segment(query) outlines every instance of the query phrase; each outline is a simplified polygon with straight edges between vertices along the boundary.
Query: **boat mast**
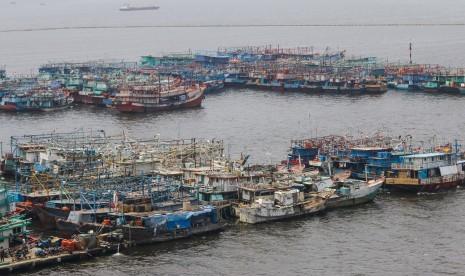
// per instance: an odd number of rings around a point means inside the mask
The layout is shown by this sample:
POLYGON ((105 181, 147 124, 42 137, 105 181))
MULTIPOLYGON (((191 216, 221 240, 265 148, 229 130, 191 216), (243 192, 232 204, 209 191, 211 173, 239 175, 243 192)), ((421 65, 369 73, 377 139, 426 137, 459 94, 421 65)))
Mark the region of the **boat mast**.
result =
POLYGON ((409 63, 411 66, 412 62, 412 44, 410 41, 409 46, 409 63))

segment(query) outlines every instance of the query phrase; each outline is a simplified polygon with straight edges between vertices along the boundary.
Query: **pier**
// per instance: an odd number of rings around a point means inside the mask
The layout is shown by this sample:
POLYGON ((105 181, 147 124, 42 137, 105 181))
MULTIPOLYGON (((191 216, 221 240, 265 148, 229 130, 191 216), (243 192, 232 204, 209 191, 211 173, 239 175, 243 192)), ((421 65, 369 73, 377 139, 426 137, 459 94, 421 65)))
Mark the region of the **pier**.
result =
POLYGON ((103 256, 113 254, 117 252, 117 248, 96 248, 92 249, 83 251, 65 252, 50 256, 40 257, 35 256, 31 253, 25 260, 15 261, 11 258, 6 258, 4 263, 0 264, 0 273, 5 273, 5 275, 11 273, 26 272, 32 270, 36 270, 41 268, 48 267, 65 263, 73 262, 77 262, 89 260, 99 256, 103 256))

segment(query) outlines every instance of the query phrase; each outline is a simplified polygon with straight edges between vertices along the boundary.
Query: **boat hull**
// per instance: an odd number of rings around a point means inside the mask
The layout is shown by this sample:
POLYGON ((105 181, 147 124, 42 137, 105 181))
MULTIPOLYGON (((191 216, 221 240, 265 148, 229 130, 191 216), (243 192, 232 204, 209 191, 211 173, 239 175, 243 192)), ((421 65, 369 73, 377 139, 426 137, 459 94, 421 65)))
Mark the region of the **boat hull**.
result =
POLYGON ((221 91, 225 86, 223 82, 220 83, 209 85, 205 88, 204 94, 213 94, 221 91))
POLYGON ((11 104, 7 104, 5 105, 0 105, 0 111, 13 112, 45 112, 56 111, 66 109, 70 107, 70 105, 66 105, 53 107, 42 107, 44 108, 37 107, 33 107, 19 106, 11 104))
POLYGON ((61 234, 69 237, 76 234, 85 233, 89 233, 89 231, 92 231, 99 234, 106 233, 110 232, 115 227, 94 223, 88 223, 78 224, 71 222, 70 222, 65 219, 57 219, 56 222, 56 227, 60 232, 61 234))
POLYGON ((460 89, 456 87, 445 86, 441 86, 439 89, 439 90, 441 93, 456 94, 460 94, 460 89))
POLYGON ((138 245, 159 243, 174 240, 188 238, 197 235, 214 232, 220 231, 224 229, 226 225, 223 223, 217 223, 211 224, 194 228, 179 230, 172 232, 165 233, 161 234, 156 234, 153 228, 126 226, 122 227, 124 238, 126 240, 133 245, 138 245))
POLYGON ((178 109, 191 108, 200 107, 204 98, 204 94, 203 92, 184 102, 175 103, 169 104, 163 104, 150 106, 146 105, 141 105, 130 102, 119 103, 115 104, 115 108, 120 112, 125 113, 137 113, 154 112, 158 112, 178 109))
POLYGON ((445 182, 429 184, 420 185, 402 184, 403 183, 385 185, 386 188, 392 190, 409 192, 420 193, 420 192, 433 193, 443 191, 456 189, 458 185, 462 184, 463 180, 457 180, 455 181, 445 182))
POLYGON ((75 94, 72 94, 74 102, 77 103, 84 104, 101 106, 105 106, 104 102, 105 98, 101 96, 86 95, 82 95, 78 93, 73 93, 75 94))
POLYGON ((37 216, 41 224, 43 229, 48 230, 55 229, 56 227, 56 223, 57 219, 65 219, 69 216, 69 211, 59 209, 55 208, 49 208, 39 205, 35 204, 33 208, 33 211, 37 216))
POLYGON ((383 184, 384 180, 379 180, 370 185, 363 190, 358 193, 351 195, 343 197, 329 198, 327 204, 327 208, 337 208, 354 206, 364 204, 374 200, 374 199, 380 190, 383 184))

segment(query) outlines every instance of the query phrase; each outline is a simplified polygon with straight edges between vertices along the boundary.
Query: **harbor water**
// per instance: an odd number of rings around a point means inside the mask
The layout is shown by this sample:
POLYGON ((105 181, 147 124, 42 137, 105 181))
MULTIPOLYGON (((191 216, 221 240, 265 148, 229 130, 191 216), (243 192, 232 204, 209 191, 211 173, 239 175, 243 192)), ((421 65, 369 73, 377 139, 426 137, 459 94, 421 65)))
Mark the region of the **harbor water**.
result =
MULTIPOLYGON (((190 1, 159 1, 160 10, 121 14, 118 9, 123 3, 111 0, 40 0, 16 0, 15 4, 0 0, 0 64, 5 66, 9 73, 27 74, 47 61, 82 61, 101 58, 135 60, 141 55, 183 51, 189 49, 215 49, 220 46, 279 44, 284 46, 311 45, 323 50, 326 46, 348 50, 349 54, 378 56, 391 60, 408 60, 408 42, 414 42, 414 61, 421 63, 437 63, 454 66, 464 66, 465 31, 462 0, 433 1, 429 0, 400 1, 359 0, 347 2, 342 0, 292 1, 232 1, 220 4, 212 0, 190 1), (340 26, 222 27, 217 24, 332 24, 340 26), (385 26, 342 26, 350 24, 379 24, 385 26), (414 26, 392 26, 388 24, 419 24, 414 26), (434 26, 425 26, 424 23, 438 23, 434 26), (194 28, 185 25, 202 25, 194 28)), ((358 207, 332 211, 316 216, 259 225, 234 225, 221 233, 158 245, 135 248, 119 256, 101 257, 85 263, 67 264, 30 273, 30 275, 338 275, 463 275, 465 267, 464 227, 465 191, 459 189, 445 194, 415 195, 382 194, 372 203, 358 207)), ((10 136, 35 133, 71 131, 77 129, 103 129, 109 134, 123 133, 135 137, 191 138, 196 137, 224 139, 228 155, 236 156, 242 152, 251 154, 251 163, 272 163, 285 159, 290 139, 335 134, 370 135, 379 129, 390 135, 410 135, 426 143, 457 138, 463 145, 465 133, 465 96, 460 96, 391 91, 381 95, 356 96, 269 92, 240 89, 227 89, 217 94, 208 95, 201 108, 153 114, 121 114, 109 109, 82 106, 51 113, 0 113, 0 138, 6 151, 10 136)))

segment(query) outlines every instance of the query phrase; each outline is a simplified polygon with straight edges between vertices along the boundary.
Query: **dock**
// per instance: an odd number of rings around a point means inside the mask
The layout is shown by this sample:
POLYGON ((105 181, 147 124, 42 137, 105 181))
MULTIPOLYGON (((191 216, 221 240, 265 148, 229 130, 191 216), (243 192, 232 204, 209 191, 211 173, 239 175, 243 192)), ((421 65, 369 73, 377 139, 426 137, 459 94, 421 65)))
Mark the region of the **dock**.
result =
POLYGON ((10 273, 14 273, 18 272, 31 270, 58 265, 63 263, 76 262, 88 260, 92 259, 99 256, 103 256, 113 254, 117 252, 117 247, 111 248, 100 247, 94 249, 75 251, 71 253, 65 252, 55 255, 43 257, 32 256, 33 252, 26 260, 14 261, 10 258, 6 258, 4 263, 0 265, 0 274, 3 275, 10 273))

